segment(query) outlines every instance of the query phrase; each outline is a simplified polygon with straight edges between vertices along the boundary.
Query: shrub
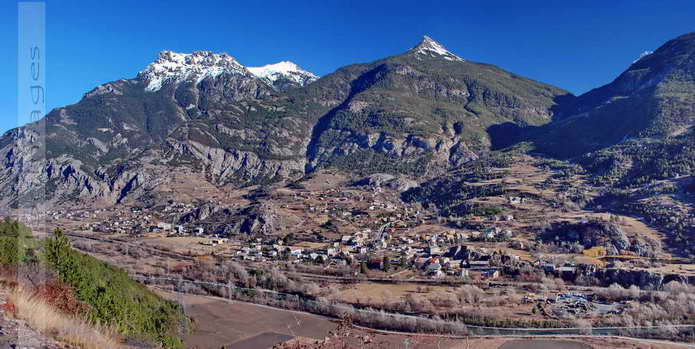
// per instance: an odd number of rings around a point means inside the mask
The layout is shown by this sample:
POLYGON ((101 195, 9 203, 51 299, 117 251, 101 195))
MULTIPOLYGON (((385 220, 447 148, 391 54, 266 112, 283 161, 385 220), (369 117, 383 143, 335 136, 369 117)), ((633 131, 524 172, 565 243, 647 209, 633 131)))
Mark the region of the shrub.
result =
POLYGON ((29 251, 37 246, 37 242, 31 235, 30 229, 17 221, 13 221, 9 218, 5 218, 0 224, 0 265, 15 265, 22 262, 26 262, 30 258, 31 254, 29 251))
POLYGON ((51 333, 63 342, 81 348, 90 349, 113 348, 121 348, 118 338, 109 327, 99 326, 94 326, 78 318, 70 316, 60 312, 39 295, 17 286, 9 295, 7 308, 11 308, 13 315, 26 321, 34 329, 47 333, 51 333))
POLYGON ((183 344, 179 336, 179 331, 187 322, 179 305, 173 302, 162 299, 143 286, 130 279, 125 271, 107 264, 87 255, 83 254, 72 249, 67 238, 57 229, 54 236, 45 240, 44 251, 44 258, 49 267, 55 271, 59 280, 73 288, 76 298, 92 307, 87 315, 91 322, 113 326, 123 335, 155 341, 166 348, 182 348, 183 344))

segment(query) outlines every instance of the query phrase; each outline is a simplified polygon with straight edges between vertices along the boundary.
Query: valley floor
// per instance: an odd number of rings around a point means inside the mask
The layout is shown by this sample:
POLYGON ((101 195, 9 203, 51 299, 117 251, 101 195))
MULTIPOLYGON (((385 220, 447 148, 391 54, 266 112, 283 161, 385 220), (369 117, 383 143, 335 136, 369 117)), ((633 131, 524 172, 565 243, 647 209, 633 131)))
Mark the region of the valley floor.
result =
POLYGON ((188 348, 219 348, 223 346, 237 349, 248 349, 268 347, 295 337, 322 339, 330 334, 337 326, 335 322, 325 317, 305 313, 282 310, 243 302, 231 301, 213 297, 174 293, 160 290, 156 290, 159 294, 182 304, 188 316, 192 317, 194 331, 183 339, 188 348))
MULTIPOLYGON (((630 212, 617 213, 593 204, 601 189, 570 165, 519 155, 497 164, 456 174, 442 182, 419 182, 421 191, 409 199, 403 191, 382 183, 360 184, 345 174, 330 171, 318 172, 296 183, 238 189, 194 200, 185 195, 164 196, 152 207, 128 203, 109 208, 77 207, 52 212, 47 224, 64 229, 76 248, 142 278, 187 280, 197 294, 222 295, 231 293, 230 285, 237 287, 234 299, 263 303, 252 298, 264 289, 313 300, 320 298, 326 304, 344 303, 355 309, 378 309, 407 317, 455 319, 456 323, 497 328, 568 328, 603 327, 692 325, 695 302, 689 290, 672 289, 668 295, 658 292, 671 280, 695 280, 694 260, 670 254, 668 232, 658 229, 650 220, 630 212), (689 306, 674 306, 669 298, 677 299, 679 291, 689 306), (212 233, 222 226, 226 233, 212 233), (472 212, 457 212, 468 207, 472 212)), ((260 307, 201 296, 186 295, 180 297, 199 327, 186 339, 188 347, 259 347, 297 338, 323 339, 337 324, 321 317, 260 307)), ((425 333, 452 333, 433 328, 367 324, 373 328, 386 328, 425 333)), ((511 332, 515 336, 535 333, 511 332)), ((692 341, 692 335, 678 340, 692 341)))
POLYGON ((676 349, 693 347, 693 345, 615 337, 559 337, 537 338, 493 337, 474 337, 466 339, 452 339, 444 336, 392 333, 354 327, 347 329, 336 320, 316 315, 207 296, 193 295, 183 295, 167 291, 157 290, 164 297, 178 301, 183 304, 187 314, 194 319, 194 331, 185 338, 186 345, 190 348, 221 348, 247 349, 266 348, 289 349, 294 348, 315 349, 341 348, 345 345, 373 349, 379 348, 448 349, 589 349, 609 348, 622 349, 676 349))

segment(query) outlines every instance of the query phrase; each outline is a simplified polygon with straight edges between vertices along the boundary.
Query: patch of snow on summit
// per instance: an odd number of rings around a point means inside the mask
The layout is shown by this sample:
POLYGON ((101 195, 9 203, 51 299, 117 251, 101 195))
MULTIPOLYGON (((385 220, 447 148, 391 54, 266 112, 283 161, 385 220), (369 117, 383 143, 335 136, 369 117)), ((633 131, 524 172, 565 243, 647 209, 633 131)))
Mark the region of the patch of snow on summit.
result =
POLYGON ((179 53, 171 51, 162 51, 156 61, 148 65, 146 69, 141 72, 137 75, 147 83, 146 91, 156 91, 161 89, 163 85, 169 82, 180 82, 195 78, 195 83, 197 84, 207 77, 216 77, 224 73, 231 73, 248 74, 242 65, 237 62, 234 58, 224 53, 218 54, 207 51, 196 51, 189 54, 179 53))
POLYGON ((653 52, 654 51, 647 50, 643 52, 642 52, 638 58, 632 62, 633 64, 637 62, 643 58, 647 56, 652 54, 653 52))
POLYGON ((410 51, 417 54, 424 55, 434 57, 439 57, 443 58, 447 60, 456 61, 464 61, 464 60, 448 51, 445 47, 427 36, 424 36, 419 44, 410 51))
POLYGON ((292 62, 287 61, 283 61, 278 63, 266 65, 258 67, 247 67, 248 71, 259 78, 266 81, 272 85, 276 81, 284 78, 299 84, 300 86, 304 86, 318 79, 318 76, 308 71, 304 70, 292 62))

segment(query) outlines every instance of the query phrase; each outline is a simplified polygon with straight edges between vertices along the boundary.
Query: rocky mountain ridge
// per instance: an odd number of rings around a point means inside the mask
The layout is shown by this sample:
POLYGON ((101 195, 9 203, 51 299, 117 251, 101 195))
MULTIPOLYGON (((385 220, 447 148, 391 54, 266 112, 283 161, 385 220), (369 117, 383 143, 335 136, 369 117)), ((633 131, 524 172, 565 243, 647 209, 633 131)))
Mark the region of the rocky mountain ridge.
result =
POLYGON ((157 60, 150 64, 142 71, 138 74, 138 78, 145 81, 147 91, 159 91, 164 83, 180 83, 191 78, 196 78, 196 84, 201 82, 205 77, 215 77, 223 73, 231 73, 246 74, 247 72, 242 65, 237 62, 234 58, 226 54, 217 54, 207 51, 197 51, 190 54, 184 54, 171 51, 161 51, 157 60))
POLYGON ((104 84, 87 93, 79 103, 55 109, 40 122, 7 132, 0 140, 0 150, 5 160, 0 173, 1 202, 8 205, 45 195, 46 201, 99 200, 115 203, 149 194, 166 185, 173 185, 172 172, 192 172, 212 186, 229 184, 241 186, 291 180, 325 167, 334 167, 363 175, 375 173, 395 173, 426 178, 454 170, 492 150, 524 140, 534 141, 538 150, 557 156, 576 156, 622 142, 626 135, 688 137, 693 115, 691 107, 694 33, 674 39, 653 53, 639 59, 613 83, 576 98, 561 89, 512 74, 494 66, 461 59, 427 36, 407 52, 368 63, 346 66, 320 79, 288 61, 261 67, 245 67, 229 55, 198 51, 187 55, 163 50, 158 59, 134 77, 104 84), (618 120, 630 106, 642 106, 636 119, 618 120), (624 132, 622 125, 644 125, 638 133, 624 132), (659 106, 674 105, 673 112, 665 113, 659 106), (604 128, 609 134, 593 135, 604 128), (619 127, 604 127, 607 122, 619 127))
POLYGON ((188 54, 165 50, 160 53, 158 59, 146 67, 143 71, 139 72, 137 78, 144 81, 146 85, 145 90, 151 92, 160 90, 164 84, 179 84, 193 78, 196 85, 209 77, 214 78, 224 73, 229 74, 240 74, 248 77, 253 76, 259 78, 270 86, 282 89, 302 87, 318 79, 316 75, 301 68, 292 62, 286 61, 259 67, 246 67, 242 65, 233 57, 225 53, 218 54, 208 51, 198 51, 188 54))

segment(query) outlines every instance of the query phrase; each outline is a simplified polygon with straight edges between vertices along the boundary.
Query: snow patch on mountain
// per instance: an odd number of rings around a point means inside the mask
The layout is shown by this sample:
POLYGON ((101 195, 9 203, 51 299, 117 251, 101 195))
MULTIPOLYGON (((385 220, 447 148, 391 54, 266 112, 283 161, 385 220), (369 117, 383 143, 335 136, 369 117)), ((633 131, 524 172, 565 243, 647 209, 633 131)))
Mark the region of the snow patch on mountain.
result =
POLYGON ((271 85, 278 80, 283 79, 287 79, 296 83, 302 86, 304 86, 318 79, 318 76, 308 71, 304 70, 292 62, 287 61, 283 61, 278 63, 266 65, 258 67, 247 67, 248 71, 259 78, 267 82, 271 85))
POLYGON ((161 89, 164 84, 171 82, 181 82, 195 78, 196 85, 207 77, 216 77, 224 73, 248 74, 244 67, 233 58, 225 53, 218 54, 207 51, 198 51, 188 54, 169 51, 161 51, 157 60, 150 64, 142 71, 137 76, 145 81, 147 91, 156 91, 161 89))
POLYGON ((450 52, 442 45, 427 36, 424 36, 419 44, 412 48, 410 52, 420 55, 423 55, 433 57, 440 57, 452 61, 464 61, 463 59, 455 55, 450 52))
POLYGON ((633 64, 637 62, 647 56, 652 54, 653 52, 654 51, 647 50, 643 52, 642 52, 638 58, 632 62, 633 64))

